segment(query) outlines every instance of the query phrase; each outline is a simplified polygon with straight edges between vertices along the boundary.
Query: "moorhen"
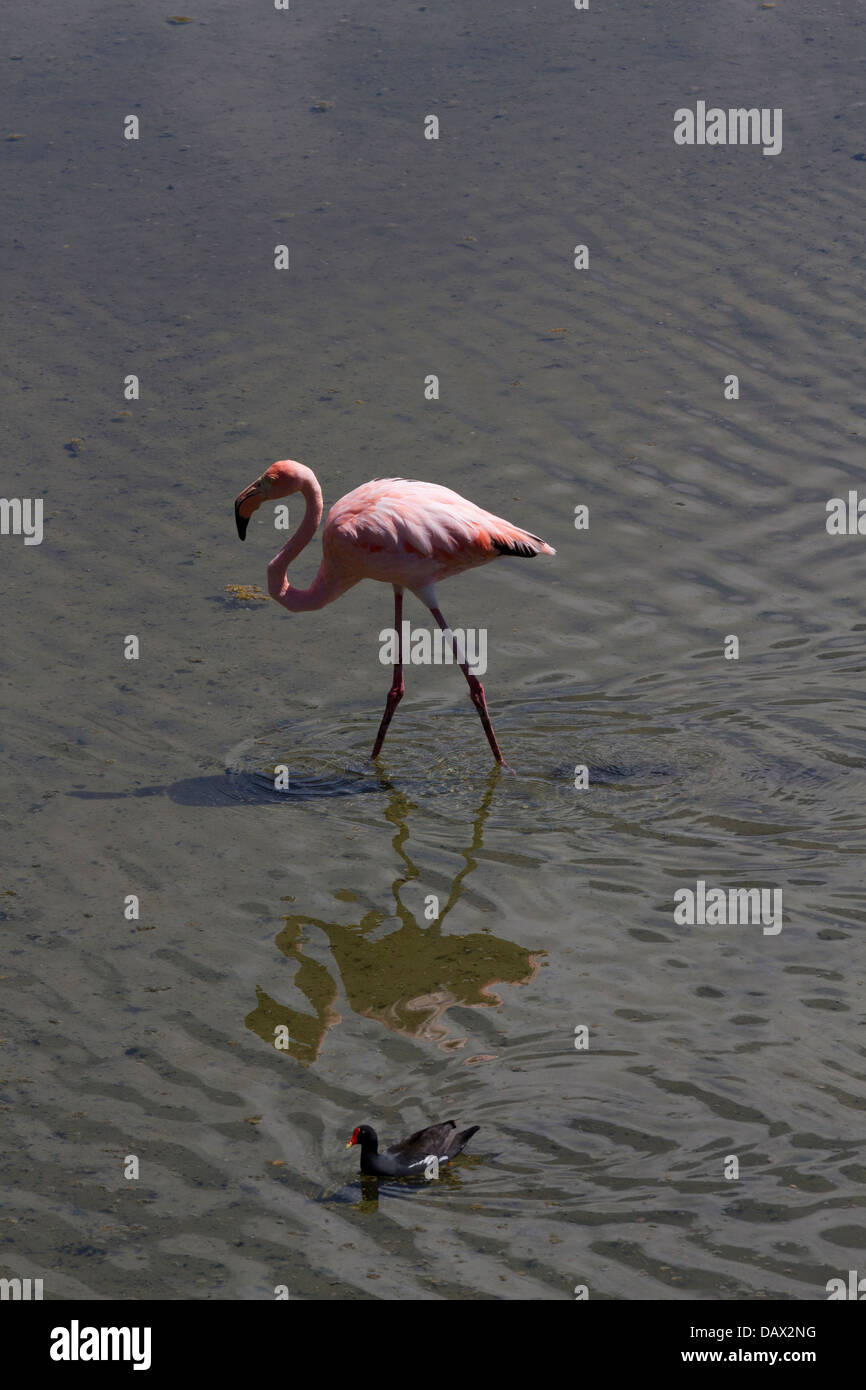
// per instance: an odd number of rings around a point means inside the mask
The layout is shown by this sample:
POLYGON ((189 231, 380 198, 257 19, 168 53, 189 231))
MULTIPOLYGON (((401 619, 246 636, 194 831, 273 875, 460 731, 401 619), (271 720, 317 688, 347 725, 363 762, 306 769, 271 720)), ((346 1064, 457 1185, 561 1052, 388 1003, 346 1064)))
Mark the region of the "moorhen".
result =
POLYGON ((422 1176, 427 1168, 429 1159, 434 1156, 441 1165, 459 1154, 467 1142, 477 1132, 479 1125, 458 1132, 456 1121, 450 1120, 418 1131, 404 1140, 390 1146, 382 1154, 378 1150, 378 1138, 374 1130, 367 1124, 355 1128, 346 1148, 359 1144, 361 1148, 361 1170, 363 1174, 382 1176, 422 1176))

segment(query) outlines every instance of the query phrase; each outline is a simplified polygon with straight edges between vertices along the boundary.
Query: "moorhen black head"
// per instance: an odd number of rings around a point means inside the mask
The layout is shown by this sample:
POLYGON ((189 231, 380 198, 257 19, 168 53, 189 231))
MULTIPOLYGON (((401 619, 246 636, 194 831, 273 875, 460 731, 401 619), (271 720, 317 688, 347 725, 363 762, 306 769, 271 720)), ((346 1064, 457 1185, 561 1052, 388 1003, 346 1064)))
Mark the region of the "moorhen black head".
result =
POLYGON ((382 1176, 422 1176, 428 1173, 435 1178, 437 1169, 430 1161, 435 1158, 439 1166, 459 1154, 467 1142, 477 1132, 479 1125, 458 1132, 456 1121, 450 1120, 418 1131, 404 1140, 390 1146, 380 1154, 378 1150, 378 1138, 374 1130, 367 1124, 356 1127, 346 1147, 361 1146, 361 1170, 363 1174, 382 1176))

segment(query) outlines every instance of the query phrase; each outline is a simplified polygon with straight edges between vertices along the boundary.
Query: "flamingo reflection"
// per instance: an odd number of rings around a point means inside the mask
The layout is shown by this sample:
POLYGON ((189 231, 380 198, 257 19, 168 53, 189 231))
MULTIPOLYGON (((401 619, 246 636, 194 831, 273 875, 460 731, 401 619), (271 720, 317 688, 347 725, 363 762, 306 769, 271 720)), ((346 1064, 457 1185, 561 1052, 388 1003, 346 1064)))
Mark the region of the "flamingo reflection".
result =
MULTIPOLYGON (((410 814, 415 808, 402 793, 392 790, 384 818, 397 828, 391 844, 403 866, 392 884, 393 911, 368 910, 355 922, 331 921, 299 913, 288 914, 275 942, 288 959, 298 964, 292 983, 311 1005, 311 1013, 285 1005, 257 986, 257 1004, 245 1021, 247 1026, 272 1047, 279 1028, 284 1030, 285 1051, 306 1066, 317 1059, 329 1031, 342 1020, 338 1005, 340 991, 355 1014, 374 1019, 392 1031, 445 1048, 462 1048, 466 1039, 452 1035, 447 1011, 455 1007, 496 1007, 503 1001, 494 991, 499 984, 526 985, 534 979, 545 951, 527 948, 495 936, 489 929, 463 934, 447 934, 442 927, 459 902, 467 877, 475 870, 500 768, 493 768, 473 824, 471 842, 461 853, 464 863, 451 882, 446 901, 433 921, 419 920, 403 899, 403 889, 421 878, 421 872, 407 852, 410 814), (333 968, 303 954, 305 937, 311 928, 322 932, 330 947, 333 968), (395 917, 400 925, 384 929, 395 917)), ((342 888, 334 893, 342 902, 358 901, 354 890, 342 888)))

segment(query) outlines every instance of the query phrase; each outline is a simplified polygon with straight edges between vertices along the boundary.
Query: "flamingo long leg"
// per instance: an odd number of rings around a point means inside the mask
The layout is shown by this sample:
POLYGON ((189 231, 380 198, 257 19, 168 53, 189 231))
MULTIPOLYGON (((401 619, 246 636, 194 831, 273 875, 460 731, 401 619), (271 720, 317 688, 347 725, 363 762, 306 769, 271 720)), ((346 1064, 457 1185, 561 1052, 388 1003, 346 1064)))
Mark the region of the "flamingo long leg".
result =
MULTIPOLYGON (((482 684, 469 670, 467 664, 459 662, 459 654, 456 641, 452 635, 451 639, 455 657, 469 685, 470 696, 481 720, 483 728, 497 763, 507 766, 498 744, 489 714, 482 684)), ((431 611, 443 631, 451 631, 440 610, 436 607, 431 606, 431 611)))
POLYGON ((388 728, 396 708, 404 694, 402 630, 402 609, 403 591, 395 586, 394 590, 395 600, 395 612, 394 625, 398 640, 398 659, 393 668, 392 684, 387 697, 386 706, 371 755, 371 759, 376 759, 380 752, 388 728))

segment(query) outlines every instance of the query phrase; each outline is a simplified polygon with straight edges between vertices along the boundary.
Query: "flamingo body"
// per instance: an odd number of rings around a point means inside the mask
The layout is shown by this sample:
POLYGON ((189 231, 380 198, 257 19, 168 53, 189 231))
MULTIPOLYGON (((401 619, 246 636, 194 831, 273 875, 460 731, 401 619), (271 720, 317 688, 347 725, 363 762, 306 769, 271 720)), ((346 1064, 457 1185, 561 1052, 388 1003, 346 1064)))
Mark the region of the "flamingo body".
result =
MULTIPOLYGON (((312 470, 297 461, 283 460, 274 464, 235 499, 235 514, 239 537, 244 540, 250 516, 267 499, 275 500, 301 491, 306 500, 306 513, 299 527, 268 565, 270 596, 292 612, 319 609, 365 578, 393 585, 395 599, 395 630, 400 637, 400 655, 372 756, 377 757, 394 711, 403 694, 401 617, 403 590, 408 588, 429 608, 442 630, 451 632, 438 606, 434 585, 445 579, 505 555, 527 557, 556 552, 539 537, 488 512, 453 491, 440 485, 397 478, 372 480, 344 496, 330 509, 322 534, 322 561, 310 589, 300 590, 287 583, 288 565, 313 538, 323 514, 321 489, 312 470)), ((496 761, 503 763, 480 682, 458 658, 496 761)))
POLYGON ((331 507, 323 532, 323 557, 328 573, 351 576, 356 583, 365 577, 401 586, 418 593, 456 574, 487 563, 506 553, 529 555, 555 552, 542 540, 479 507, 448 488, 424 482, 396 478, 374 480, 350 492, 331 507))

